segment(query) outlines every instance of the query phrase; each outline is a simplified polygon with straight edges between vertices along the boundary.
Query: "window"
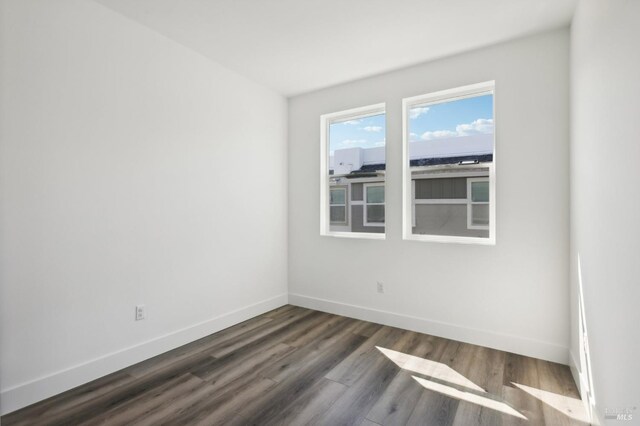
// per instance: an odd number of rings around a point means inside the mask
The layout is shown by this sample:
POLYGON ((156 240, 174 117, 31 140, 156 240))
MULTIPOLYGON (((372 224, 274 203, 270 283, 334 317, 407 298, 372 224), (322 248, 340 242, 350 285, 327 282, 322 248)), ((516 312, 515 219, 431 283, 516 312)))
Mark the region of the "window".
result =
POLYGON ((384 226, 385 220, 385 195, 384 191, 385 189, 384 185, 374 184, 364 184, 365 192, 365 203, 364 226, 384 226))
POLYGON ((348 223, 347 216, 347 187, 339 187, 338 186, 330 188, 330 222, 332 225, 336 224, 340 224, 345 225, 348 223))
POLYGON ((468 208, 467 214, 468 226, 467 224, 468 229, 480 229, 489 230, 489 180, 485 178, 467 178, 468 208))
POLYGON ((333 236, 371 238, 383 239, 385 230, 385 174, 386 164, 385 141, 385 104, 379 104, 321 116, 321 215, 321 234, 333 236))
POLYGON ((494 153, 495 149, 494 132, 494 82, 487 82, 415 97, 403 100, 403 159, 404 163, 403 184, 403 233, 405 239, 428 241, 495 244, 495 176, 494 153))

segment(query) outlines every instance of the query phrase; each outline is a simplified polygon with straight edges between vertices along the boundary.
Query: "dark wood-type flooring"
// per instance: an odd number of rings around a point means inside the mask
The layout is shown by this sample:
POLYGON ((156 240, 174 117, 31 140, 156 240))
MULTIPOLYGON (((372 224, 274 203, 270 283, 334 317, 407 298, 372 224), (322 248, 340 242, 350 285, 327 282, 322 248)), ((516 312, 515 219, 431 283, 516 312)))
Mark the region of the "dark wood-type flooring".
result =
POLYGON ((303 425, 311 424, 334 425, 582 425, 579 396, 568 367, 562 365, 446 339, 287 305, 151 359, 2 417, 2 425, 303 425))

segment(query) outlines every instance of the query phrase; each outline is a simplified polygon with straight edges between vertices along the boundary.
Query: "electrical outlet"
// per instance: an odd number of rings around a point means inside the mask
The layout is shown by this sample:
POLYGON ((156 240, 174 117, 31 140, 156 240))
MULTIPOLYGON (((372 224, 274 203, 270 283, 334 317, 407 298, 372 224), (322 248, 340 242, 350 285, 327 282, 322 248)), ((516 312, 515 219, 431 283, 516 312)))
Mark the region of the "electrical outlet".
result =
POLYGON ((135 317, 136 321, 142 320, 145 319, 146 315, 146 309, 145 305, 136 305, 136 315, 135 317))
POLYGON ((377 284, 377 292, 380 293, 384 293, 384 286, 382 282, 378 281, 377 284))

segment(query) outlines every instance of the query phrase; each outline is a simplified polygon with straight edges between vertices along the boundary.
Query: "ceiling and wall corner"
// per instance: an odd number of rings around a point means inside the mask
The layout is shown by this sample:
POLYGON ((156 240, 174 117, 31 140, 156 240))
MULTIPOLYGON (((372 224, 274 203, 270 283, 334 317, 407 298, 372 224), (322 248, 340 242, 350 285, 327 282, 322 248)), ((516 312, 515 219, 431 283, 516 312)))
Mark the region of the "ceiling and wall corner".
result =
POLYGON ((578 0, 404 0, 400 2, 387 0, 335 0, 313 1, 288 0, 266 1, 228 0, 205 1, 199 0, 94 0, 145 25, 256 81, 266 85, 288 97, 367 77, 543 31, 568 26, 578 0))

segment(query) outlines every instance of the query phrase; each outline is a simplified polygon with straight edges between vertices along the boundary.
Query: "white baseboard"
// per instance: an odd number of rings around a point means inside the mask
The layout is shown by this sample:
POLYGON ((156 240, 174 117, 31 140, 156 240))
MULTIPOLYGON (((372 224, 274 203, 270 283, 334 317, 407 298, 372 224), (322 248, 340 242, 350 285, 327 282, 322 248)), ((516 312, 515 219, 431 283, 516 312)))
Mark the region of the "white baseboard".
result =
POLYGON ((600 416, 596 406, 590 406, 591 403, 588 399, 587 391, 588 387, 586 381, 587 379, 585 374, 582 374, 580 365, 576 359, 575 354, 570 349, 569 354, 569 365, 570 369, 586 411, 590 418, 590 424, 596 426, 605 424, 603 419, 600 416))
POLYGON ((290 304, 386 325, 437 336, 505 351, 568 365, 569 348, 560 345, 516 336, 497 333, 485 330, 470 328, 448 323, 349 304, 291 293, 288 298, 290 304))
POLYGON ((0 411, 3 415, 122 369, 226 328, 271 310, 287 304, 288 298, 286 293, 261 301, 164 335, 155 338, 142 343, 107 354, 100 357, 75 366, 17 386, 3 390, 0 394, 1 407, 0 411))
POLYGON ((574 381, 576 384, 580 395, 583 395, 583 392, 586 388, 583 382, 583 376, 580 371, 579 363, 576 361, 574 353, 570 349, 569 354, 569 365, 574 381))

